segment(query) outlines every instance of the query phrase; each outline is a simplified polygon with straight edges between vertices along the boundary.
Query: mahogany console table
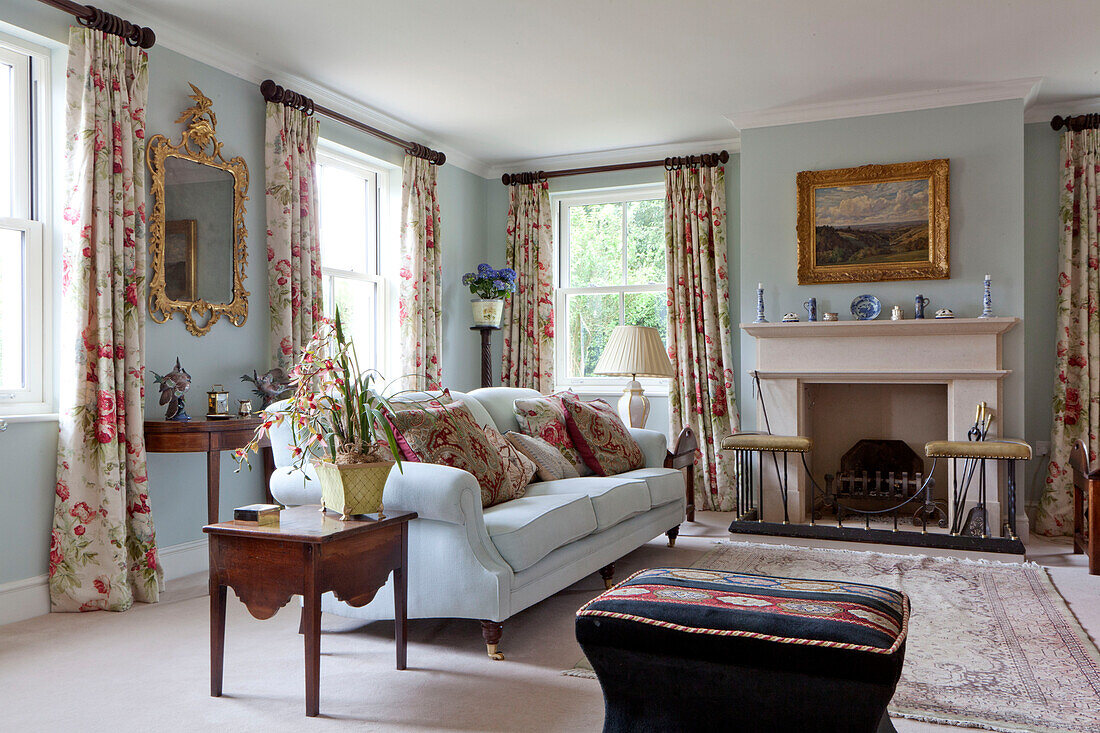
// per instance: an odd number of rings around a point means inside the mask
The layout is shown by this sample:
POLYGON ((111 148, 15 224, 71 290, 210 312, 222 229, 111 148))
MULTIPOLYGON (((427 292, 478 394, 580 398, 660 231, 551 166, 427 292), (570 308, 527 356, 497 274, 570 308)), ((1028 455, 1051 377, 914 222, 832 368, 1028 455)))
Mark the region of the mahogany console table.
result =
POLYGON ((306 716, 318 716, 319 708, 321 594, 332 591, 337 598, 357 608, 370 602, 393 572, 396 655, 396 669, 406 669, 408 523, 418 515, 414 512, 390 512, 384 516, 370 515, 364 519, 339 520, 339 515, 309 505, 283 509, 277 523, 263 526, 253 522, 229 521, 204 527, 209 543, 211 696, 220 697, 222 692, 226 598, 230 586, 256 619, 269 619, 295 595, 304 597, 300 630, 304 637, 305 663, 306 716))
MULTIPOLYGON (((195 419, 189 421, 144 421, 144 432, 146 451, 150 453, 166 453, 205 452, 207 457, 207 488, 208 524, 216 524, 219 520, 220 458, 221 451, 241 449, 249 443, 262 420, 258 417, 217 420, 195 419)), ((274 460, 269 444, 265 438, 261 452, 264 469, 264 484, 266 497, 271 501, 269 482, 274 469, 274 460)))

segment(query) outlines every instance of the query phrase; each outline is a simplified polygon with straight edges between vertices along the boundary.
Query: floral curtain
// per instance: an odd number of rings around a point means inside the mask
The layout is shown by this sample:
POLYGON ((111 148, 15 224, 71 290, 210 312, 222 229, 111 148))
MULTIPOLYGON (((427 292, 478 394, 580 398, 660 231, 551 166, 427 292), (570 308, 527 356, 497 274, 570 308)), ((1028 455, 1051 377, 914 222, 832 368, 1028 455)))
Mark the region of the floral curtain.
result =
POLYGON ((288 372, 315 331, 323 312, 322 282, 317 200, 316 155, 319 123, 315 118, 288 106, 270 102, 266 104, 265 149, 268 281, 272 358, 272 363, 288 372))
POLYGON ((533 388, 545 393, 553 391, 554 331, 553 283, 553 251, 549 189, 547 181, 511 185, 507 229, 506 265, 516 271, 516 292, 506 301, 502 325, 504 335, 501 381, 504 386, 533 388))
POLYGON ((1100 131, 1064 132, 1061 141, 1060 230, 1060 265, 1058 278, 1057 375, 1054 388, 1051 452, 1045 487, 1036 515, 1036 532, 1047 535, 1067 535, 1073 532, 1072 481, 1069 455, 1075 441, 1085 439, 1093 457, 1098 456, 1100 425, 1100 281, 1098 271, 1100 256, 1100 131))
POLYGON ((410 377, 410 388, 440 389, 442 382, 442 297, 441 274, 442 258, 439 246, 440 209, 436 191, 437 167, 425 159, 407 154, 403 163, 401 222, 401 258, 399 306, 401 374, 410 377))
POLYGON ((135 601, 156 602, 163 584, 148 496, 143 426, 145 357, 144 352, 146 247, 145 236, 145 111, 148 88, 147 54, 114 35, 74 26, 70 31, 66 89, 65 188, 67 197, 63 213, 60 420, 55 507, 49 554, 49 586, 53 611, 127 610, 135 601))
POLYGON ((724 167, 674 168, 666 171, 666 271, 668 287, 668 351, 676 376, 671 380, 669 397, 671 434, 676 435, 685 426, 691 426, 699 439, 700 452, 695 464, 695 507, 726 512, 735 509, 735 477, 731 458, 719 448, 723 439, 738 429, 739 421, 735 400, 725 227, 726 205, 724 167))

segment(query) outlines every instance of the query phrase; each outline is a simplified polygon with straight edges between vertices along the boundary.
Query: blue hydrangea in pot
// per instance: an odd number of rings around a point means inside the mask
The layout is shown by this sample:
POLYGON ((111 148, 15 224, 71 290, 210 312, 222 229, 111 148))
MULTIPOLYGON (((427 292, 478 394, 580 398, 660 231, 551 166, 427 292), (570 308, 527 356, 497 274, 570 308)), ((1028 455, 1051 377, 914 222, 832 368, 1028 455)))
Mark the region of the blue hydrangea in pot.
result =
POLYGON ((472 314, 475 327, 499 327, 502 315, 504 298, 516 291, 516 274, 513 269, 506 267, 496 271, 489 264, 481 263, 476 272, 465 273, 462 278, 462 283, 469 287, 470 293, 479 297, 471 300, 472 314))

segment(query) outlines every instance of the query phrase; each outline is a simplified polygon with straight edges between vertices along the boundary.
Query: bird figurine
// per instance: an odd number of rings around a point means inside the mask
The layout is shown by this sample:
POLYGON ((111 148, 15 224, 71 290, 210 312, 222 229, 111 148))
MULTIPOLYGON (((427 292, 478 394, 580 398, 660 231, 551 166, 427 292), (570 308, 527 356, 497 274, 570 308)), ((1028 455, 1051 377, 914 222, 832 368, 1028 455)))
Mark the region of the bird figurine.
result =
POLYGON ((252 383, 254 387, 253 392, 262 399, 262 407, 266 408, 270 404, 283 396, 294 386, 294 382, 288 379, 283 369, 276 367, 259 376, 255 369, 252 376, 242 375, 240 381, 252 383))
POLYGON ((160 397, 159 404, 168 405, 165 419, 169 421, 188 421, 192 419, 185 411, 184 394, 191 386, 191 377, 182 367, 177 356, 174 369, 163 376, 153 372, 154 380, 160 387, 160 397))

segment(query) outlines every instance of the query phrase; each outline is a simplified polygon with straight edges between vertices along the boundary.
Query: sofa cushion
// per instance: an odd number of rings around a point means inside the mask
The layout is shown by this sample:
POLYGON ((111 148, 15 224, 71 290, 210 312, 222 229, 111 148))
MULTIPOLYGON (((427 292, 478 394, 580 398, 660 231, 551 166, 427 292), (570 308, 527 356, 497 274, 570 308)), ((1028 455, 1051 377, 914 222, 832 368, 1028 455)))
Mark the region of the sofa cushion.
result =
POLYGON ((575 478, 579 475, 572 463, 568 461, 556 447, 537 437, 531 436, 515 431, 509 431, 505 436, 511 445, 535 464, 538 478, 543 481, 549 481, 567 478, 575 478))
POLYGON ((685 497, 685 485, 682 471, 677 469, 658 467, 647 467, 619 474, 615 478, 623 479, 640 479, 645 481, 649 490, 651 507, 661 506, 685 497))
POLYGON ((480 487, 483 507, 510 499, 508 480, 500 453, 489 441, 481 427, 476 423, 468 408, 461 401, 449 404, 421 409, 400 410, 392 414, 391 419, 419 461, 444 465, 466 470, 474 476, 480 487))
POLYGON ((514 412, 514 401, 519 398, 537 398, 543 396, 537 390, 528 388, 510 387, 489 387, 472 390, 464 396, 472 401, 476 401, 485 413, 490 416, 498 430, 503 434, 515 430, 520 430, 514 412))
POLYGON ((569 435, 585 463, 598 476, 609 476, 640 468, 645 465, 645 457, 639 445, 630 434, 622 420, 612 407, 601 399, 583 401, 566 396, 563 401, 569 435))
POLYGON ((505 561, 517 572, 530 567, 559 547, 591 534, 598 527, 591 500, 584 494, 529 495, 484 509, 484 522, 491 540, 505 561))
POLYGON ((526 496, 540 496, 574 494, 583 493, 590 498, 596 518, 596 531, 602 531, 631 517, 648 511, 651 506, 650 492, 645 481, 640 479, 625 479, 621 476, 605 477, 591 476, 534 483, 527 487, 526 496))
POLYGON ((566 414, 563 397, 574 394, 567 392, 529 398, 514 399, 514 414, 520 430, 524 434, 540 438, 557 448, 574 467, 581 476, 589 475, 593 472, 584 461, 571 438, 566 425, 566 414))
POLYGON ((504 493, 510 498, 517 498, 522 497, 536 470, 536 464, 513 445, 491 425, 482 426, 488 440, 500 454, 504 465, 507 483, 504 493))

